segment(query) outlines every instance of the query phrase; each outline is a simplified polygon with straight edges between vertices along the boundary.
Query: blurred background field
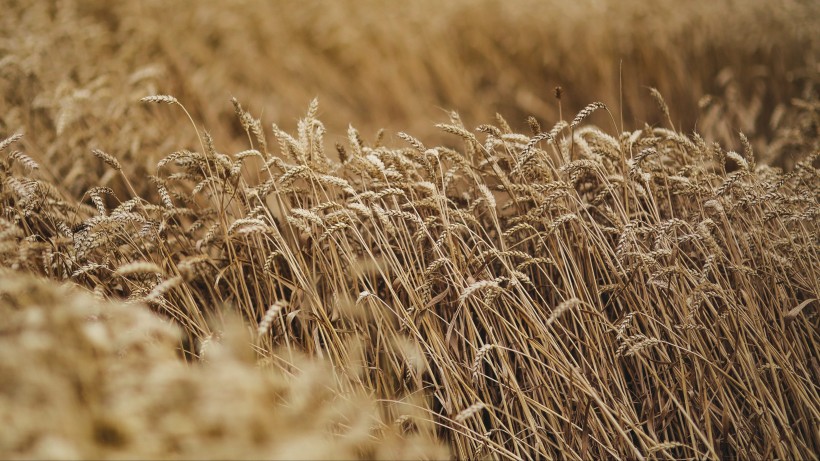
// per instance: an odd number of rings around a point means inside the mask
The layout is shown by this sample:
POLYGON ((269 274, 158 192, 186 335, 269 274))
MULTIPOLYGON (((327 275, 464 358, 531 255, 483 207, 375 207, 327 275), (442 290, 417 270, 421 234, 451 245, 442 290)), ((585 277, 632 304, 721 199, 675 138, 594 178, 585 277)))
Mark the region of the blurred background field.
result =
POLYGON ((141 174, 160 155, 193 142, 196 136, 180 117, 148 110, 136 103, 140 97, 157 93, 176 95, 226 151, 245 145, 229 99, 234 96, 263 122, 291 130, 314 96, 323 104, 320 116, 332 137, 344 137, 350 123, 370 140, 384 127, 389 140, 400 130, 434 143, 443 139, 433 124, 446 121, 448 112, 455 109, 469 127, 484 123, 499 113, 516 129, 523 129, 530 114, 549 127, 559 119, 554 87, 562 86, 564 116, 600 99, 628 126, 665 121, 648 88, 657 87, 671 109, 672 121, 681 132, 697 131, 734 149, 739 146, 737 131, 743 131, 771 164, 793 164, 784 131, 794 128, 795 98, 816 104, 818 65, 817 27, 820 7, 816 1, 622 1, 584 0, 576 2, 473 0, 395 2, 383 1, 244 1, 34 2, 5 0, 0 26, 0 94, 4 108, 0 116, 0 131, 7 135, 24 128, 27 147, 49 166, 47 171, 75 194, 85 190, 91 177, 85 159, 89 147, 104 148, 141 174))
POLYGON ((780 458, 817 456, 818 386, 818 157, 820 153, 820 1, 534 0, 31 1, 0 0, 0 315, 0 423, 0 457, 57 458, 483 458, 780 458), (171 106, 139 101, 158 94, 171 106))

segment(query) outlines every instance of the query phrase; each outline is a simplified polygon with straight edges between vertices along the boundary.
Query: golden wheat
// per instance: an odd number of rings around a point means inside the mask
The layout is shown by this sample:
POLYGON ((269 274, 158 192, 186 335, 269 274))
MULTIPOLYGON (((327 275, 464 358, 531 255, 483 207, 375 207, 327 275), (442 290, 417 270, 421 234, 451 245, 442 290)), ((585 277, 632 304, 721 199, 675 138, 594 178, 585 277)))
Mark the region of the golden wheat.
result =
POLYGON ((15 382, 0 391, 9 428, 0 435, 0 454, 12 457, 264 457, 590 459, 816 458, 818 311, 820 278, 818 145, 815 4, 750 1, 741 14, 703 1, 687 6, 664 0, 652 8, 676 8, 661 22, 637 1, 561 5, 524 0, 501 7, 490 1, 438 3, 434 22, 423 5, 345 4, 253 5, 254 15, 213 2, 186 8, 164 2, 33 5, 12 2, 0 19, 0 96, 9 108, 0 115, 0 294, 5 312, 3 375, 15 382), (202 42, 184 39, 191 30, 209 30, 202 42), (175 17, 161 28, 150 26, 157 17, 175 17), (72 283, 75 288, 49 286, 43 279, 72 283), (749 37, 743 30, 781 30, 749 37), (149 109, 136 101, 172 105, 149 109), (554 101, 543 95, 558 82, 554 101), (78 285, 104 301, 77 293, 78 285), (307 103, 304 118, 290 118, 307 103), (749 72, 751 62, 768 65, 749 72))

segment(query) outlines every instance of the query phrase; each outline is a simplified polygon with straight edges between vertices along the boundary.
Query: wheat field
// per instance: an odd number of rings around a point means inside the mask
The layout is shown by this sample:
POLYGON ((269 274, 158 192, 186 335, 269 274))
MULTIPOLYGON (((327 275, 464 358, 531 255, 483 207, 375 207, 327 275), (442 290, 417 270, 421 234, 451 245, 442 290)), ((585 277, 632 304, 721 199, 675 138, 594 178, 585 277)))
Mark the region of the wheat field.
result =
POLYGON ((820 99, 820 3, 809 1, 686 2, 486 0, 352 1, 1 1, 0 6, 0 383, 0 457, 19 459, 817 459, 820 448, 820 318, 820 99))

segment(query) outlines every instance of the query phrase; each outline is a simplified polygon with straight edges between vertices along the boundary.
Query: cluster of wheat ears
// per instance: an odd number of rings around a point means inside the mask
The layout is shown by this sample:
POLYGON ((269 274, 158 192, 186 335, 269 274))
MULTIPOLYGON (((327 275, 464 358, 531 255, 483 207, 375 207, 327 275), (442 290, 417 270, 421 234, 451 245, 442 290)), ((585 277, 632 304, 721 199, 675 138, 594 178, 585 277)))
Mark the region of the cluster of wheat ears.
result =
MULTIPOLYGON (((398 133, 405 146, 387 147, 382 132, 370 142, 351 126, 347 142, 329 150, 315 99, 294 134, 268 127, 234 100, 236 116, 247 137, 247 150, 224 154, 175 97, 160 95, 142 99, 189 120, 199 145, 167 154, 148 178, 156 193, 140 197, 115 155, 96 149, 90 152, 121 178, 129 195, 94 186, 78 202, 37 176, 38 162, 16 148, 20 134, 2 140, 0 164, 0 255, 7 278, 0 290, 20 344, 39 344, 29 329, 44 328, 42 316, 81 338, 82 360, 106 362, 65 382, 95 388, 99 376, 130 368, 116 361, 124 356, 152 371, 152 360, 172 370, 150 382, 148 371, 72 398, 81 402, 66 410, 76 422, 91 404, 89 434, 73 435, 53 429, 80 456, 144 455, 149 456, 221 456, 202 440, 240 440, 226 456, 408 456, 517 459, 556 457, 564 459, 791 458, 817 457, 820 412, 818 346, 820 151, 809 152, 789 173, 756 162, 750 143, 741 135, 742 153, 663 126, 626 130, 610 115, 611 125, 601 129, 585 121, 594 112, 609 113, 604 103, 591 103, 571 121, 560 120, 546 130, 530 117, 531 133, 515 133, 503 118, 469 130, 455 113, 438 128, 452 137, 449 146, 428 146, 410 134, 398 133), (80 295, 9 275, 24 271, 71 282, 117 305, 95 304, 86 296, 67 303, 95 305, 71 320, 57 308, 25 311, 26 303, 44 306, 80 295), (181 338, 126 328, 99 333, 99 319, 140 309, 149 305, 154 329, 180 326, 181 338), (289 428, 295 439, 285 451, 265 451, 270 427, 289 428), (189 432, 162 431, 145 422, 160 409, 175 416, 164 427, 187 421, 189 432), (305 386, 306 364, 321 363, 324 379, 305 386), (346 408, 307 423, 325 402, 346 408), (233 413, 243 425, 220 424, 233 413), (158 437, 155 445, 141 444, 147 433, 158 437), (189 366, 169 355, 180 350, 189 366), (39 289, 50 301, 34 300, 39 289)), ((18 453, 37 445, 34 422, 0 437, 4 452, 18 453)))

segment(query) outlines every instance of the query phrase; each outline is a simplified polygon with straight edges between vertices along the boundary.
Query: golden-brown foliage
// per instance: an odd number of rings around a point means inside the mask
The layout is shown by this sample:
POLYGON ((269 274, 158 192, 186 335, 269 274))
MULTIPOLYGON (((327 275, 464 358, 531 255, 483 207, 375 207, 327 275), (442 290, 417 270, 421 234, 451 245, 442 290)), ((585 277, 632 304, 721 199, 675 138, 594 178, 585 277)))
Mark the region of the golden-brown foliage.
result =
POLYGON ((0 413, 6 423, 0 437, 0 452, 4 456, 57 459, 161 458, 166 459, 370 459, 447 456, 447 451, 421 435, 399 438, 392 422, 382 423, 376 402, 350 390, 348 376, 336 375, 292 352, 256 365, 240 327, 234 327, 233 335, 210 343, 207 361, 198 365, 185 365, 175 352, 179 336, 176 328, 154 316, 144 306, 102 302, 79 290, 5 272, 0 287, 0 313, 4 320, 0 342, 0 413))
MULTIPOLYGON (((458 457, 605 456, 699 456, 802 457, 816 451, 812 421, 818 411, 813 359, 817 339, 818 257, 817 152, 788 174, 757 164, 751 151, 742 155, 668 129, 647 127, 613 136, 583 121, 606 105, 591 103, 569 123, 560 120, 551 131, 529 137, 500 126, 482 125, 474 135, 455 115, 439 128, 461 139, 463 148, 426 147, 417 139, 403 133, 410 147, 396 149, 366 144, 352 127, 342 164, 327 155, 315 100, 294 136, 274 127, 274 144, 247 125, 250 147, 233 155, 220 153, 207 133, 201 140, 204 151, 175 151, 161 160, 152 181, 160 199, 155 203, 137 196, 108 207, 101 197, 112 192, 98 187, 87 192, 95 206, 68 205, 39 181, 16 176, 8 164, 5 191, 7 265, 83 284, 103 296, 146 302, 187 332, 185 354, 202 360, 205 344, 222 333, 206 320, 225 305, 244 316, 262 360, 271 360, 278 346, 323 358, 339 369, 362 363, 368 371, 358 376, 352 387, 391 402, 426 394, 433 402, 421 406, 422 415, 439 425, 458 457)), ((170 103, 184 109, 174 97, 158 95, 145 101, 170 103)), ((240 119, 253 119, 237 104, 240 119)))
POLYGON ((70 457, 441 457, 440 441, 458 458, 816 458, 818 406, 818 202, 820 195, 815 3, 748 1, 740 11, 715 2, 510 2, 456 0, 409 5, 379 2, 258 2, 10 3, 0 21, 0 96, 9 108, 0 114, 0 267, 76 284, 109 301, 101 304, 23 276, 4 275, 0 290, 10 327, 3 336, 4 411, 17 418, 47 393, 50 417, 23 420, 0 441, 0 455, 70 457), (289 121, 306 104, 306 117, 289 121), (227 400, 224 388, 242 389, 227 400))
MULTIPOLYGON (((707 0, 611 1, 472 0, 395 2, 387 1, 236 1, 172 2, 153 0, 130 2, 86 1, 37 2, 6 0, 0 22, 0 134, 21 130, 30 134, 25 145, 46 167, 43 172, 77 195, 97 184, 118 189, 122 183, 87 156, 90 149, 103 148, 121 159, 131 175, 144 176, 161 153, 197 142, 183 121, 133 105, 142 95, 168 93, 183 99, 194 116, 231 150, 239 149, 241 133, 226 102, 234 95, 256 113, 292 131, 296 117, 313 97, 319 97, 327 111, 321 115, 332 134, 342 133, 351 122, 370 140, 379 129, 410 132, 438 143, 444 141, 430 127, 455 108, 471 124, 490 120, 497 111, 520 130, 526 117, 534 114, 542 123, 560 118, 552 88, 563 86, 562 107, 572 114, 594 98, 605 102, 629 126, 665 120, 648 96, 648 87, 657 87, 674 110, 673 122, 683 133, 696 129, 709 139, 738 150, 736 131, 744 131, 762 155, 773 131, 786 129, 793 98, 816 99, 818 2, 747 0, 740 4, 707 0)), ((773 151, 768 163, 789 164, 796 150, 773 151)))

